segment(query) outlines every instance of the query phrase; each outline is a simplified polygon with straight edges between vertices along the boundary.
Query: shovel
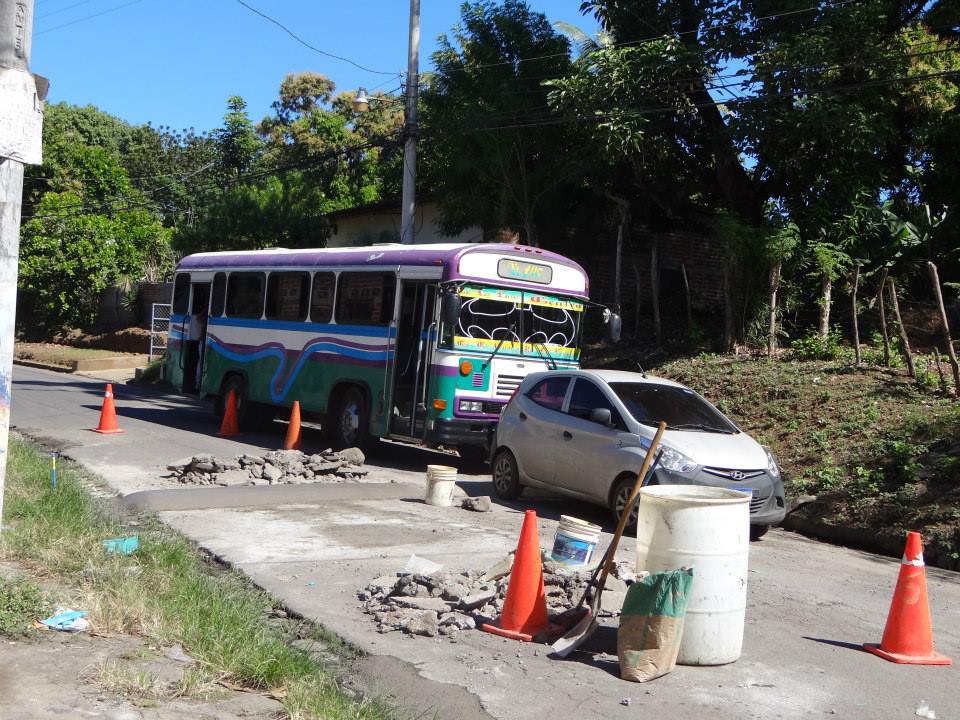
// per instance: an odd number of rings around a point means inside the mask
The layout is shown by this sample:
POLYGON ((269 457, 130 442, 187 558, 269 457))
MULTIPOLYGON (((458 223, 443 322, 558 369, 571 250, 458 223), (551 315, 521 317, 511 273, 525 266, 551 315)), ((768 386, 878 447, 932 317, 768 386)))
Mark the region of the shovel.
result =
POLYGON ((600 599, 606 580, 614 561, 615 553, 638 494, 645 483, 653 468, 659 461, 659 454, 656 455, 656 462, 652 461, 667 423, 661 421, 657 431, 649 447, 640 472, 619 520, 614 536, 577 606, 571 613, 574 617, 582 614, 579 620, 562 636, 553 643, 551 657, 564 658, 583 643, 598 626, 597 617, 600 606, 600 599), (584 606, 589 598, 589 607, 584 606))

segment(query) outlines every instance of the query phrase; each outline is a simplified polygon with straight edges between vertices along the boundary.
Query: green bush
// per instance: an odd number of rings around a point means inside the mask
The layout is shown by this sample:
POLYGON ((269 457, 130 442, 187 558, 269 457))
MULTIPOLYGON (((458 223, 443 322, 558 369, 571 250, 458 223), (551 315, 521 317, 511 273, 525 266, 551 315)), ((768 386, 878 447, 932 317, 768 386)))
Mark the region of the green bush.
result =
POLYGON ((51 607, 42 590, 32 581, 25 579, 10 579, 0 578, 0 636, 10 636, 15 637, 27 634, 31 627, 32 621, 46 617, 51 607))
POLYGON ((849 354, 849 349, 842 347, 843 336, 840 328, 835 326, 829 332, 825 342, 818 332, 812 331, 806 335, 791 342, 791 350, 795 360, 830 360, 841 359, 849 354))

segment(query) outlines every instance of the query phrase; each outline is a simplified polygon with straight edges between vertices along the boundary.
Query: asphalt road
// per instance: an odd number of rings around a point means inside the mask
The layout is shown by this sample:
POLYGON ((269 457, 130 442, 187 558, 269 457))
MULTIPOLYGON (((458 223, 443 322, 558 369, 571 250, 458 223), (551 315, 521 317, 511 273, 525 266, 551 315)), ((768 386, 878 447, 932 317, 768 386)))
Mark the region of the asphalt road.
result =
MULTIPOLYGON (((193 453, 236 454, 278 447, 283 430, 228 440, 216 437, 208 405, 148 389, 114 386, 123 435, 102 436, 89 431, 97 422, 103 388, 100 381, 17 366, 15 370, 12 421, 20 432, 57 448, 104 477, 117 492, 154 504, 162 519, 243 572, 299 613, 317 620, 370 654, 357 667, 367 685, 395 695, 400 703, 445 718, 622 718, 653 714, 665 718, 803 718, 831 716, 850 718, 910 718, 923 700, 942 718, 960 718, 960 668, 892 665, 860 650, 861 643, 880 640, 899 566, 896 560, 827 545, 778 529, 751 545, 747 617, 742 658, 722 667, 680 667, 664 678, 639 686, 617 678, 614 629, 598 631, 588 649, 566 661, 548 660, 543 646, 516 643, 478 632, 462 633, 456 641, 378 634, 354 595, 372 578, 401 569, 413 552, 455 570, 486 567, 515 546, 523 509, 538 510, 541 544, 548 547, 561 512, 605 523, 605 513, 544 495, 498 505, 486 515, 422 504, 423 470, 437 455, 385 443, 371 455, 371 478, 355 491, 254 489, 247 493, 183 490, 163 476, 166 464, 193 453)), ((937 649, 960 662, 960 574, 927 568, 927 578, 937 649)), ((459 486, 468 494, 490 494, 489 480, 480 468, 461 467, 459 486)), ((322 449, 318 436, 306 434, 307 449, 322 449)), ((631 560, 634 550, 627 541, 618 556, 631 560)))

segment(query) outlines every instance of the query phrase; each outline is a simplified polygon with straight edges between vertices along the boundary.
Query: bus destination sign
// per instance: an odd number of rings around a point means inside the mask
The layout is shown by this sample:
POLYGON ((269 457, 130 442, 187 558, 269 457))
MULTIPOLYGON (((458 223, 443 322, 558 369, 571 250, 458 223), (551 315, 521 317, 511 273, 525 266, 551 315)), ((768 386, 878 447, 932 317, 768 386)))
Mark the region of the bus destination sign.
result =
POLYGON ((552 266, 505 258, 499 260, 497 270, 499 277, 504 278, 542 284, 549 284, 552 280, 552 266))

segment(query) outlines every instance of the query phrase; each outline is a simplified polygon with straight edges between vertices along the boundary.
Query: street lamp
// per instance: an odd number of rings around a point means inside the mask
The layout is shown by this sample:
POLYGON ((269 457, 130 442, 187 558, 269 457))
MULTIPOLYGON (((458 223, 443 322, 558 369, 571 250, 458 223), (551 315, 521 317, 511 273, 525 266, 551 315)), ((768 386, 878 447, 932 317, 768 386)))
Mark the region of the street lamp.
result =
MULTIPOLYGON (((401 216, 401 244, 415 244, 415 193, 418 127, 417 116, 419 41, 420 37, 420 0, 410 0, 408 59, 408 65, 405 92, 403 174, 401 216)), ((361 113, 368 110, 370 100, 365 89, 360 86, 352 103, 354 111, 361 113)))
POLYGON ((369 99, 365 88, 360 87, 357 92, 352 102, 352 105, 354 112, 361 113, 366 112, 369 107, 369 99))

